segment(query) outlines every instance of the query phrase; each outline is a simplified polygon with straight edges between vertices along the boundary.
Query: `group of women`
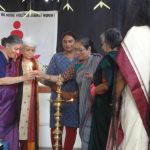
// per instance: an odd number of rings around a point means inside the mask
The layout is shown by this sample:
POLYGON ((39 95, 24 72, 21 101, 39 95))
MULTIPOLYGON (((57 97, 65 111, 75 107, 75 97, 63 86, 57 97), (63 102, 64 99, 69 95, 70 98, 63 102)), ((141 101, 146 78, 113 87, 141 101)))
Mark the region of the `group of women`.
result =
MULTIPOLYGON (((92 53, 92 47, 87 39, 78 39, 75 45, 77 51, 76 52, 79 59, 61 74, 62 80, 65 83, 69 81, 75 77, 79 88, 79 130, 82 144, 81 147, 82 150, 137 150, 149 150, 149 135, 150 127, 149 123, 150 77, 150 66, 149 68, 150 60, 150 41, 149 43, 150 35, 150 0, 132 0, 130 3, 129 10, 133 11, 126 24, 126 35, 123 41, 121 36, 117 29, 109 29, 101 35, 101 44, 105 54, 103 58, 99 55, 92 53)), ((44 75, 39 73, 39 77, 55 82, 58 80, 58 75, 49 73, 50 74, 44 75)))
POLYGON ((35 78, 36 74, 33 70, 37 70, 37 65, 36 61, 33 57, 35 50, 36 45, 34 41, 29 38, 24 38, 23 42, 22 40, 15 36, 9 36, 8 38, 3 38, 1 43, 3 47, 0 51, 0 63, 1 61, 0 70, 0 138, 1 144, 5 144, 5 149, 12 150, 31 150, 38 149, 38 130, 39 126, 38 121, 39 123, 38 114, 38 102, 37 81, 35 78))
MULTIPOLYGON (((3 94, 1 101, 1 122, 1 131, 0 137, 3 141, 7 141, 8 149, 13 150, 21 149, 22 150, 38 149, 38 128, 39 124, 38 105, 37 77, 40 79, 46 79, 47 83, 52 89, 51 99, 54 100, 56 97, 56 89, 53 89, 52 83, 47 80, 54 82, 58 74, 62 74, 62 76, 64 83, 62 87, 62 93, 63 99, 67 100, 70 98, 74 98, 73 103, 64 103, 62 110, 63 115, 62 118, 62 131, 64 126, 66 127, 66 136, 64 146, 64 150, 69 150, 73 149, 76 137, 77 128, 79 127, 80 134, 82 145, 82 149, 93 149, 95 145, 92 137, 95 133, 95 125, 101 125, 94 119, 99 117, 93 117, 93 114, 97 114, 95 107, 97 105, 95 100, 97 96, 94 98, 90 92, 92 83, 96 86, 94 87, 99 94, 102 84, 102 93, 111 92, 113 81, 114 68, 111 65, 111 60, 112 62, 116 51, 111 49, 118 47, 122 39, 119 31, 115 29, 110 29, 101 35, 101 43, 103 48, 106 53, 110 53, 110 57, 109 55, 102 58, 102 55, 98 53, 94 50, 93 44, 90 39, 85 38, 77 40, 72 32, 68 32, 63 35, 63 44, 64 52, 58 53, 53 56, 48 67, 47 74, 39 71, 37 61, 33 58, 36 45, 32 39, 27 38, 23 39, 23 42, 15 36, 10 36, 1 40, 4 47, 1 51, 1 59, 4 64, 1 67, 1 76, 0 80, 1 86, 1 97, 4 90, 6 95, 3 94), (117 43, 113 44, 109 40, 110 37, 115 37, 119 36, 117 43), (97 72, 98 76, 98 83, 95 83, 97 79, 93 78, 93 74, 97 72), (104 58, 108 56, 108 60, 104 58), (3 103, 7 100, 8 103, 3 103), (89 148, 89 142, 94 144, 90 144, 89 148), (104 61, 103 65, 100 64, 104 61), (8 120, 9 117, 12 118, 8 120)), ((53 133, 55 120, 54 119, 54 115, 55 111, 53 105, 51 105, 50 121, 51 131, 51 137, 52 145, 54 145, 53 133)), ((102 142, 102 145, 106 146, 107 136, 102 128, 106 137, 102 142)), ((104 117, 104 119, 108 120, 108 125, 109 127, 110 117, 108 113, 108 118, 104 117)), ((111 108, 110 103, 105 100, 106 106, 111 108)), ((102 140, 99 137, 96 141, 102 140)), ((100 143, 97 147, 101 147, 100 143)), ((103 97, 106 97, 106 93, 103 97)))
MULTIPOLYGON (((61 79, 64 83, 62 87, 62 96, 64 100, 74 99, 72 103, 65 103, 62 108, 62 131, 65 126, 66 132, 65 142, 63 145, 64 150, 72 150, 75 142, 77 130, 78 126, 81 140, 81 150, 149 150, 149 140, 150 124, 149 120, 150 80, 150 41, 150 0, 132 0, 130 10, 132 10, 132 17, 128 23, 127 29, 129 29, 123 41, 120 33, 116 28, 111 28, 102 33, 100 37, 100 43, 104 52, 104 56, 94 50, 93 43, 88 38, 84 38, 77 40, 72 32, 68 32, 63 35, 62 42, 64 51, 56 54, 52 58, 48 67, 47 73, 41 72, 36 61, 33 57, 35 50, 35 44, 32 40, 24 39, 23 42, 15 36, 10 36, 1 40, 3 47, 0 53, 0 59, 1 63, 0 70, 0 142, 7 144, 9 150, 38 150, 38 120, 38 95, 37 80, 39 79, 51 87, 52 92, 51 97, 53 101, 56 97, 56 88, 55 83, 58 79, 58 75, 61 74, 61 79)), ((51 104, 50 121, 52 146, 54 146, 54 140, 53 133, 55 121, 53 116, 55 109, 51 104)))
MULTIPOLYGON (((110 28, 102 34, 100 39, 102 47, 105 53, 104 58, 100 53, 96 53, 91 40, 84 38, 75 41, 75 36, 69 32, 64 34, 63 39, 63 47, 65 51, 54 55, 49 65, 47 74, 43 74, 43 72, 39 72, 38 76, 43 79, 48 80, 52 82, 57 82, 59 73, 61 77, 64 84, 62 85, 64 86, 72 81, 76 81, 78 88, 78 97, 70 104, 65 103, 62 109, 62 125, 66 126, 66 133, 69 127, 74 127, 75 123, 71 124, 72 121, 80 119, 76 127, 80 126, 79 127, 79 131, 81 140, 81 146, 82 150, 94 150, 105 149, 106 147, 107 140, 110 123, 111 116, 112 112, 112 103, 111 98, 112 96, 113 82, 116 68, 115 57, 117 49, 120 45, 122 40, 122 36, 118 30, 114 28, 110 28), (66 67, 62 67, 66 62, 62 63, 61 57, 63 57, 63 61, 68 60, 69 59, 68 55, 74 53, 74 62, 66 67), (74 110, 78 114, 78 109, 74 109, 73 106, 75 103, 79 109, 79 118, 71 117, 70 116, 74 110), (73 40, 74 42, 75 50, 71 47, 73 44, 73 40), (68 42, 72 40, 72 45, 68 42), (66 124, 68 120, 70 124, 66 124), (93 83, 92 89, 90 88, 93 83), (65 114, 67 116, 65 119, 65 114)), ((75 140, 75 134, 69 133, 66 134, 66 136, 64 147, 65 150, 72 150, 75 140), (69 145, 70 148, 67 149, 66 145, 69 145), (74 140, 72 143, 71 141, 72 136, 74 140), (67 143, 66 142, 68 138, 67 143)), ((53 118, 54 112, 51 112, 51 118, 53 118)), ((63 86, 62 91, 67 91, 63 86)), ((69 87, 68 91, 72 90, 69 87)), ((53 110, 52 107, 51 105, 51 110, 53 110)))

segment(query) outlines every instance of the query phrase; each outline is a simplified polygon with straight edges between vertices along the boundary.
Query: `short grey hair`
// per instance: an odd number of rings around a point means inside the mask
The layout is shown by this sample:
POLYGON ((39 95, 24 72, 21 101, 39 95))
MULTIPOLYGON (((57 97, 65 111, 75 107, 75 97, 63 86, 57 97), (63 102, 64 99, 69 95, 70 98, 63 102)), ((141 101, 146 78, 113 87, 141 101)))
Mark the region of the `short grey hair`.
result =
POLYGON ((26 46, 32 47, 35 48, 37 44, 36 43, 31 37, 24 37, 23 40, 23 45, 26 46))
POLYGON ((2 38, 1 41, 1 45, 5 47, 7 43, 8 44, 12 45, 17 44, 23 44, 23 41, 18 37, 14 35, 10 35, 10 36, 2 38))

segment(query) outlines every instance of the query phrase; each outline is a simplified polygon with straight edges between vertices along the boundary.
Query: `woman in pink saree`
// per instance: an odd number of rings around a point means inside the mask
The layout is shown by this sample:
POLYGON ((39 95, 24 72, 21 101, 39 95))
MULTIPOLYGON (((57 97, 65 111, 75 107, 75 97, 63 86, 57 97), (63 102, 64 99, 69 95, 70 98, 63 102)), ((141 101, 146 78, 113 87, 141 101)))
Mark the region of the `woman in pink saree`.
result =
POLYGON ((149 150, 149 130, 150 132, 149 119, 150 119, 149 112, 150 108, 149 105, 150 75, 150 0, 133 0, 131 4, 131 10, 133 11, 132 16, 132 21, 133 26, 129 30, 126 35, 122 43, 122 47, 119 50, 116 59, 119 69, 116 81, 116 91, 113 105, 114 107, 114 112, 112 120, 112 127, 110 128, 110 132, 108 141, 107 146, 107 150, 149 150), (120 96, 122 98, 120 101, 120 96))

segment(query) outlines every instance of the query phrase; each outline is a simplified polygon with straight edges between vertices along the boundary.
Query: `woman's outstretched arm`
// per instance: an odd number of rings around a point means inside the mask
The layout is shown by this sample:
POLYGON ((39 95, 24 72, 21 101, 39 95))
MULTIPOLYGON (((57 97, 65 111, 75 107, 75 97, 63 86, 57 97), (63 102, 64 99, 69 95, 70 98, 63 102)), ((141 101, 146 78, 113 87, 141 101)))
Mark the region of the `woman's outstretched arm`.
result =
POLYGON ((14 77, 4 77, 0 78, 0 85, 8 85, 15 84, 21 82, 23 82, 29 80, 33 80, 35 78, 36 74, 35 72, 29 72, 31 73, 27 73, 22 76, 14 77))

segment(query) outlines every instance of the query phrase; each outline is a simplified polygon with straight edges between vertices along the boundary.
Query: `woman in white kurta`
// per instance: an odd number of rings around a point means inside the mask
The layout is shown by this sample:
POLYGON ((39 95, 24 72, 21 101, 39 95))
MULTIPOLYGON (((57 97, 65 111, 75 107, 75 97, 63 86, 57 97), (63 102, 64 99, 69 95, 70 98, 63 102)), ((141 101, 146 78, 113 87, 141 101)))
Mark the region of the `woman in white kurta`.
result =
MULTIPOLYGON (((39 115, 38 96, 38 82, 36 78, 33 80, 24 82, 23 84, 19 84, 18 93, 18 100, 19 104, 18 104, 20 112, 19 117, 19 134, 20 146, 20 150, 38 150, 38 137, 39 119, 39 115)), ((23 40, 23 46, 22 55, 19 56, 17 60, 18 70, 18 74, 24 74, 33 70, 37 70, 38 68, 37 62, 36 61, 33 56, 34 56, 36 45, 36 43, 29 37, 25 37, 23 40)))

